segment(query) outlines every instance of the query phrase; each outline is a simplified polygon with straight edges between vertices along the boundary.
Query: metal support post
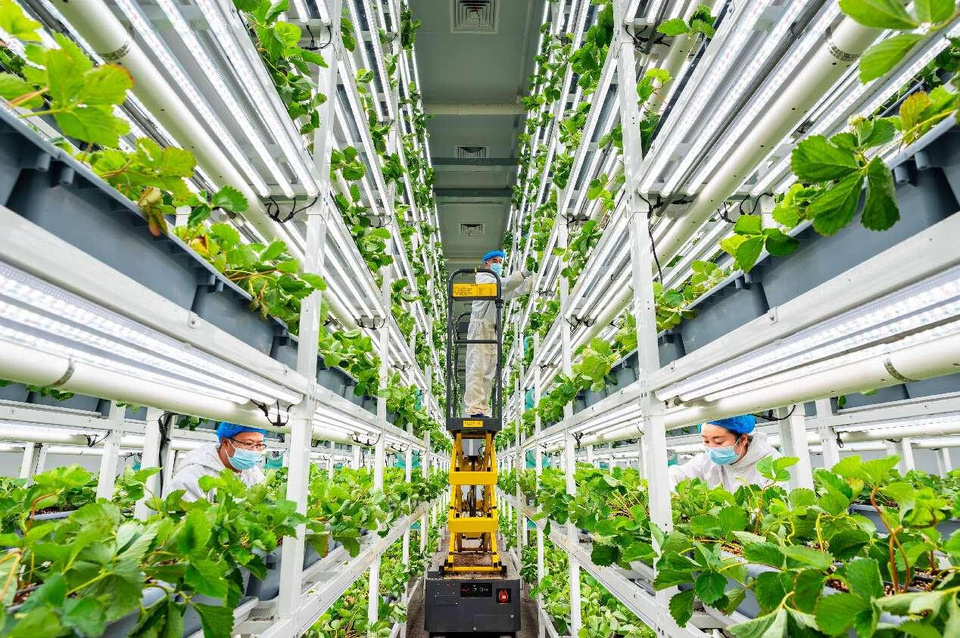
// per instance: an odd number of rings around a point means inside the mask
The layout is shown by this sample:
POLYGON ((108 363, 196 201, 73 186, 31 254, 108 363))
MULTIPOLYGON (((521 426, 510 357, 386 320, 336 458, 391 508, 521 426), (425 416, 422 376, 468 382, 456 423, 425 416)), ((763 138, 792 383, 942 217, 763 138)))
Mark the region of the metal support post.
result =
POLYGON ((899 466, 899 471, 903 474, 915 469, 915 464, 914 453, 912 445, 912 441, 909 437, 904 437, 894 443, 896 454, 900 457, 899 466))
MULTIPOLYGON (((616 55, 622 121, 627 211, 630 227, 632 279, 634 300, 633 311, 637 320, 640 394, 638 405, 642 416, 641 429, 647 448, 646 462, 651 523, 665 532, 672 531, 672 519, 664 412, 666 408, 649 387, 649 377, 660 368, 657 340, 656 314, 653 285, 654 264, 653 259, 655 249, 652 239, 650 210, 639 198, 639 170, 643 158, 640 134, 641 115, 635 93, 627 88, 637 85, 634 41, 622 26, 631 16, 626 16, 629 0, 614 0, 615 39, 611 46, 609 55, 616 55)), ((659 610, 658 629, 668 635, 682 634, 669 612, 669 601, 676 589, 670 588, 656 593, 659 610)))
POLYGON ((810 489, 814 487, 808 442, 804 409, 803 404, 796 404, 788 409, 781 409, 779 415, 781 419, 778 423, 780 438, 780 447, 782 455, 786 457, 797 457, 799 462, 791 468, 791 478, 789 482, 790 489, 803 488, 810 489))
POLYGON ((34 469, 33 475, 39 474, 43 472, 45 468, 47 455, 49 448, 49 444, 40 444, 36 463, 34 469))
POLYGON ((39 444, 32 443, 28 443, 24 446, 19 473, 19 478, 23 479, 27 479, 31 478, 34 472, 34 462, 37 456, 40 446, 39 444))
POLYGON ((936 451, 938 468, 938 471, 941 476, 945 476, 952 471, 953 466, 949 448, 942 448, 936 451))
POLYGON ((166 452, 161 472, 163 486, 169 486, 174 472, 177 459, 177 451, 172 446, 168 446, 166 452))
MULTIPOLYGON (((154 468, 159 467, 160 439, 160 431, 159 420, 163 413, 160 409, 148 408, 146 412, 144 444, 141 461, 141 469, 154 468)), ((134 514, 137 519, 144 520, 150 516, 152 511, 147 505, 147 500, 151 494, 158 495, 158 478, 155 474, 147 480, 146 486, 147 490, 145 496, 136 503, 134 514)))
MULTIPOLYGON (((521 434, 522 418, 525 407, 525 403, 521 387, 521 379, 523 375, 522 363, 523 359, 522 350, 523 341, 519 321, 515 322, 515 336, 514 351, 518 356, 517 365, 520 371, 516 383, 516 394, 519 402, 518 417, 516 422, 515 437, 514 474, 517 480, 515 495, 519 504, 521 495, 519 485, 519 477, 524 465, 521 446, 522 440, 521 434)), ((525 545, 525 524, 523 520, 522 508, 518 508, 516 515, 516 540, 519 553, 525 545)))
MULTIPOLYGON (((535 486, 539 489, 543 463, 543 454, 540 440, 541 422, 540 411, 536 411, 534 422, 534 451, 535 473, 535 486)), ((540 336, 537 332, 534 336, 534 406, 538 408, 542 397, 542 390, 541 367, 536 364, 535 360, 540 350, 540 336)), ((536 534, 537 558, 537 582, 542 582, 545 576, 545 551, 544 534, 541 527, 537 525, 536 534)), ((538 621, 539 629, 539 638, 544 638, 546 634, 544 624, 538 621)), ((523 508, 525 498, 521 493, 519 504, 523 508)), ((536 599, 539 607, 542 598, 538 595, 536 599)))
POLYGON ((818 432, 821 442, 821 447, 823 456, 824 468, 829 469, 838 463, 840 459, 839 455, 840 445, 838 442, 838 438, 832 427, 833 413, 832 404, 829 399, 822 399, 815 402, 816 408, 818 432))
POLYGON ((111 500, 113 495, 118 466, 120 443, 123 433, 124 418, 126 409, 111 401, 108 419, 110 429, 103 443, 103 451, 99 471, 96 495, 100 498, 111 500))
MULTIPOLYGON (((379 332, 379 348, 380 358, 379 381, 381 389, 387 386, 389 371, 390 318, 392 305, 391 292, 392 280, 390 266, 381 268, 381 303, 384 313, 382 325, 379 332)), ((376 556, 370 567, 368 598, 368 620, 370 625, 375 624, 378 618, 380 600, 379 587, 381 556, 376 556)), ((373 476, 375 489, 382 490, 385 455, 386 434, 382 429, 375 445, 373 476)), ((392 230, 390 239, 386 244, 386 252, 389 256, 393 252, 391 243, 396 240, 397 234, 394 228, 392 196, 387 204, 389 218, 383 224, 388 229, 392 230)), ((387 404, 386 397, 380 395, 377 400, 377 421, 381 428, 387 423, 387 404)), ((395 144, 395 134, 391 132, 388 152, 395 144)), ((400 245, 399 250, 404 249, 400 245)))
POLYGON ((356 444, 351 445, 353 455, 351 467, 354 469, 361 469, 361 450, 360 446, 356 444))
MULTIPOLYGON (((582 627, 582 616, 580 588, 580 563, 573 555, 568 555, 569 569, 569 584, 571 619, 569 630, 571 636, 578 636, 582 627)), ((567 494, 574 496, 576 492, 575 469, 575 440, 569 429, 564 432, 564 445, 566 488, 567 494)), ((576 525, 571 522, 567 526, 567 537, 571 547, 576 547, 578 543, 578 531, 576 525)))
POLYGON ((586 449, 586 464, 593 466, 594 464, 594 445, 588 445, 586 449))
MULTIPOLYGON (((307 514, 307 503, 313 420, 319 388, 316 382, 318 343, 320 324, 321 293, 315 292, 303 301, 299 324, 300 347, 298 351, 297 372, 310 381, 307 392, 302 401, 289 410, 290 431, 286 453, 288 468, 286 498, 296 503, 298 512, 307 514)), ((295 536, 286 539, 282 546, 282 556, 279 609, 280 617, 288 622, 295 621, 302 591, 302 570, 304 550, 305 525, 299 525, 295 536)), ((304 271, 323 275, 327 224, 325 206, 325 199, 321 199, 307 210, 306 219, 307 230, 304 271)), ((321 192, 326 192, 324 185, 329 175, 328 148, 332 126, 333 110, 325 107, 321 112, 321 125, 314 137, 316 169, 322 177, 321 192)), ((334 61, 327 69, 320 69, 318 84, 322 90, 332 91, 337 65, 334 61)), ((334 21, 338 23, 339 7, 334 21)))

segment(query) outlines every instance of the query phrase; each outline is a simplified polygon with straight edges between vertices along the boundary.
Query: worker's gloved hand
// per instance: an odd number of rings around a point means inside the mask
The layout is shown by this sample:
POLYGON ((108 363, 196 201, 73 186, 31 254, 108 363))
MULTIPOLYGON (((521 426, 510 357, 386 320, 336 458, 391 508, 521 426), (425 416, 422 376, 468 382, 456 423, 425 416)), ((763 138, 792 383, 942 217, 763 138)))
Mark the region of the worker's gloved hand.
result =
POLYGON ((524 278, 528 278, 532 276, 534 273, 529 270, 525 269, 521 271, 521 273, 524 278))

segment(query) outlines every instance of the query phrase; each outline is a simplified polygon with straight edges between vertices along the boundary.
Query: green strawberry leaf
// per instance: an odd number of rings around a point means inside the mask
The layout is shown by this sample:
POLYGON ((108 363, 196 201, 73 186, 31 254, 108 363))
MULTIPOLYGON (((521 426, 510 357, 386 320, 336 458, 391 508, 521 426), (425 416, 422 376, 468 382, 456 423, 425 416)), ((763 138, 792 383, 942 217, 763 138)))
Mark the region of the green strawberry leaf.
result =
POLYGON ((228 185, 223 187, 213 195, 211 203, 214 207, 218 207, 233 212, 241 213, 247 210, 248 206, 248 201, 241 191, 234 187, 228 185))
POLYGON ((862 173, 857 172, 850 174, 814 200, 807 208, 807 215, 812 218, 815 230, 822 235, 833 235, 852 221, 856 213, 862 192, 864 180, 862 173))
POLYGON ((911 33, 903 33, 881 41, 869 48, 861 57, 859 71, 861 82, 866 83, 881 77, 900 63, 913 47, 923 39, 924 35, 911 33))
POLYGON ((891 172, 879 157, 875 157, 868 166, 867 173, 868 194, 861 219, 863 226, 872 230, 882 231, 891 227, 901 218, 896 198, 895 184, 891 172))
POLYGON ((842 11, 862 25, 882 29, 913 30, 920 24, 906 11, 903 0, 840 0, 839 4, 842 11))
POLYGON ((669 606, 669 610, 673 618, 680 627, 684 627, 693 615, 694 607, 693 608, 695 594, 694 590, 690 589, 676 594, 670 599, 669 606))
POLYGON ((805 139, 792 151, 791 160, 792 169, 799 180, 805 183, 815 183, 840 180, 859 169, 859 164, 853 152, 847 149, 839 148, 821 135, 815 135, 805 139))
POLYGON ((658 32, 667 36, 675 36, 687 33, 691 30, 682 18, 674 18, 661 23, 657 28, 658 32))

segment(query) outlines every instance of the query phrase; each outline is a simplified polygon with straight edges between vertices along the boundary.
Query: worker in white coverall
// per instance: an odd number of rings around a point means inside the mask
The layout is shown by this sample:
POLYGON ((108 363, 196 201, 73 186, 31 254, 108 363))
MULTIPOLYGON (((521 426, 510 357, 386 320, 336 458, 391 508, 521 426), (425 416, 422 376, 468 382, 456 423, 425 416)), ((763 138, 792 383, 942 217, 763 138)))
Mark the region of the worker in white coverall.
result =
MULTIPOLYGON (((475 418, 492 416, 490 400, 497 368, 497 344, 468 344, 466 358, 466 371, 464 400, 465 414, 475 418)), ((516 272, 507 277, 501 277, 505 253, 499 249, 484 254, 482 267, 491 270, 501 278, 501 297, 505 300, 529 293, 533 281, 532 273, 526 270, 516 272)), ((496 302, 492 300, 473 300, 468 330, 468 340, 496 340, 496 302)), ((476 284, 496 283, 496 278, 488 272, 479 272, 476 276, 476 284)))
POLYGON ((754 433, 756 418, 752 415, 741 415, 702 424, 700 430, 705 450, 683 465, 669 466, 672 488, 685 479, 698 478, 706 482, 710 487, 721 486, 733 493, 743 484, 759 485, 766 482, 757 469, 757 463, 764 458, 781 456, 768 442, 764 433, 754 433))
POLYGON ((164 490, 164 497, 176 490, 184 490, 183 501, 212 500, 213 495, 203 490, 199 485, 200 478, 204 476, 218 476, 226 469, 232 470, 246 486, 251 486, 265 482, 265 475, 259 467, 265 449, 264 440, 266 430, 225 422, 220 422, 217 429, 218 442, 205 444, 195 449, 185 456, 179 469, 164 490))

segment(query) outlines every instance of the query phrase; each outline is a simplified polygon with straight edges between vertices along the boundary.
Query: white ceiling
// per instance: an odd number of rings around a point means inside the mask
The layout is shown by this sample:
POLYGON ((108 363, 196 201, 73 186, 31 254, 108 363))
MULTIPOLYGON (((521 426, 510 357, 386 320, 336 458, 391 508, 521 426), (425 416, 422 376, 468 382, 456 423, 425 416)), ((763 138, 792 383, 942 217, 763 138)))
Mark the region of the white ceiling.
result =
POLYGON ((437 189, 440 229, 448 270, 475 265, 484 252, 501 246, 510 206, 510 193, 516 177, 517 134, 522 131, 522 109, 519 105, 532 67, 545 0, 496 0, 498 14, 496 34, 452 33, 451 9, 457 0, 409 0, 413 15, 423 23, 416 35, 416 55, 426 113, 439 112, 428 124, 430 150, 437 172, 437 189), (450 162, 457 156, 457 146, 486 146, 488 161, 481 163, 450 162), (468 236, 459 234, 462 223, 484 223, 483 235, 468 236))

